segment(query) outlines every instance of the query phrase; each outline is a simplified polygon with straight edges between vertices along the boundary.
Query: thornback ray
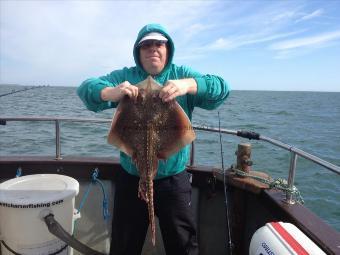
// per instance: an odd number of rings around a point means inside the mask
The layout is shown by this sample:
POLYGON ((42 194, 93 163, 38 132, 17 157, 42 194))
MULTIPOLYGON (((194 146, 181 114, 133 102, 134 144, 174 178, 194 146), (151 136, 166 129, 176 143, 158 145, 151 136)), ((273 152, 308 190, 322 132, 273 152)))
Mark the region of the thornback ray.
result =
POLYGON ((140 176, 138 192, 138 196, 147 202, 149 217, 149 223, 151 227, 151 239, 154 246, 155 244, 155 227, 153 193, 153 180, 157 174, 158 160, 165 160, 195 139, 195 135, 188 117, 176 100, 165 103, 159 97, 159 93, 162 88, 150 75, 147 79, 137 84, 139 90, 137 99, 133 100, 126 96, 120 101, 112 121, 111 128, 108 135, 108 143, 112 144, 131 157, 137 169, 140 176))

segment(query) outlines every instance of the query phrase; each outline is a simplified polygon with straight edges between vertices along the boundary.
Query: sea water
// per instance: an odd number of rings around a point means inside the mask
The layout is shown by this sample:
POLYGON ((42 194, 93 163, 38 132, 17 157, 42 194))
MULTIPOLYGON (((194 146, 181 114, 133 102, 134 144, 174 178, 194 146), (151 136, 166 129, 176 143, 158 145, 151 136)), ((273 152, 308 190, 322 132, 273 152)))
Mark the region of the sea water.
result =
MULTIPOLYGON (((226 102, 217 109, 212 111, 196 108, 193 114, 193 124, 208 127, 219 128, 218 111, 220 115, 221 128, 236 130, 247 130, 257 132, 264 136, 270 137, 304 150, 336 165, 340 165, 340 93, 312 92, 249 91, 232 91, 226 102)), ((97 118, 112 119, 114 109, 96 113, 87 110, 76 94, 76 87, 54 87, 50 86, 21 92, 5 96, 0 98, 0 116, 23 117, 41 116, 50 117, 97 118)), ((306 206, 336 229, 340 231, 340 176, 300 157, 297 161, 297 170, 295 180, 295 184, 302 194, 306 206)), ((11 155, 55 155, 55 127, 53 122, 7 122, 7 125, 0 125, 0 156, 11 155)), ((111 123, 81 123, 61 122, 61 155, 94 156, 103 156, 114 157, 118 156, 118 151, 106 142, 107 133, 111 123)), ((287 179, 291 153, 262 141, 251 141, 253 150, 252 155, 253 164, 252 169, 269 173, 274 178, 282 177, 287 179)), ((197 131, 195 163, 202 165, 209 165, 220 167, 222 162, 219 138, 219 134, 197 131)), ((249 140, 224 134, 222 138, 224 164, 226 168, 235 163, 235 152, 238 143, 249 142, 249 140)), ((12 85, 0 85, 0 95, 24 87, 12 85)))

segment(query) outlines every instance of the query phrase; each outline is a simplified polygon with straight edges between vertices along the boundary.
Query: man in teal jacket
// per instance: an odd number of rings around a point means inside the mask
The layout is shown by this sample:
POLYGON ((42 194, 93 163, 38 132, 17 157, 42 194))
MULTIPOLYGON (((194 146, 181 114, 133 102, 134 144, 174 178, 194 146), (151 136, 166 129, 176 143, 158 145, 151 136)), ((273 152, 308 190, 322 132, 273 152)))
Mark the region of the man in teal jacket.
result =
MULTIPOLYGON (((88 109, 96 112, 116 107, 121 99, 126 95, 132 98, 138 97, 138 87, 134 85, 146 79, 149 74, 164 87, 159 95, 165 103, 176 99, 191 120, 194 107, 199 107, 210 110, 220 106, 229 94, 228 84, 221 78, 214 75, 203 75, 186 66, 178 66, 172 63, 175 48, 172 39, 164 28, 158 24, 150 24, 143 27, 138 35, 134 45, 133 53, 136 66, 114 71, 105 76, 85 80, 78 89, 77 93, 88 109)), ((189 147, 188 145, 167 160, 159 162, 158 171, 154 181, 155 195, 155 212, 158 217, 165 248, 167 254, 198 254, 196 226, 191 206, 191 187, 188 173, 184 171, 189 155, 189 147)), ((120 161, 124 171, 119 172, 117 177, 112 232, 111 253, 131 255, 141 253, 148 225, 148 216, 146 204, 138 198, 138 172, 130 157, 121 151, 120 161)))

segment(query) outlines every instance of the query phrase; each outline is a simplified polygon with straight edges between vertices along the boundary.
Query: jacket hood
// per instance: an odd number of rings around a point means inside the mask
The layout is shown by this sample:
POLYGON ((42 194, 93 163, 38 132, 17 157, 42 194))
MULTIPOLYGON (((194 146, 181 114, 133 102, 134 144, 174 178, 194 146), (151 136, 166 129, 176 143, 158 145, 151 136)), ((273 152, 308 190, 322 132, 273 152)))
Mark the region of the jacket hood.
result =
POLYGON ((137 67, 145 72, 140 62, 139 55, 138 42, 147 34, 151 32, 157 32, 163 34, 168 40, 167 45, 168 43, 168 60, 166 65, 161 73, 163 73, 167 70, 168 70, 172 62, 175 50, 173 41, 172 39, 164 27, 163 27, 159 24, 148 24, 143 27, 139 32, 136 40, 134 44, 133 53, 134 59, 137 67))

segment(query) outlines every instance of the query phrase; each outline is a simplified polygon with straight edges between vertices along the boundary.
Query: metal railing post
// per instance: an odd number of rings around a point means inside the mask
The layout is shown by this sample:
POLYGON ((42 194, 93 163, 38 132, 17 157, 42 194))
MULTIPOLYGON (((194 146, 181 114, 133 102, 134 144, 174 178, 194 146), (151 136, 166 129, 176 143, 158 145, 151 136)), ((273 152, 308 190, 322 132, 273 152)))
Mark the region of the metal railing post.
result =
POLYGON ((55 120, 55 124, 56 136, 56 160, 59 160, 63 158, 61 158, 61 154, 60 137, 60 129, 59 120, 55 120))
MULTIPOLYGON (((297 160, 298 155, 295 152, 291 151, 290 167, 289 171, 288 182, 288 186, 289 190, 291 190, 293 189, 295 176, 297 160)), ((294 198, 293 200, 293 195, 291 192, 287 191, 286 194, 286 200, 285 202, 289 204, 294 204, 295 202, 294 198)))
POLYGON ((191 144, 190 157, 190 166, 193 166, 195 161, 195 145, 194 140, 191 144))

